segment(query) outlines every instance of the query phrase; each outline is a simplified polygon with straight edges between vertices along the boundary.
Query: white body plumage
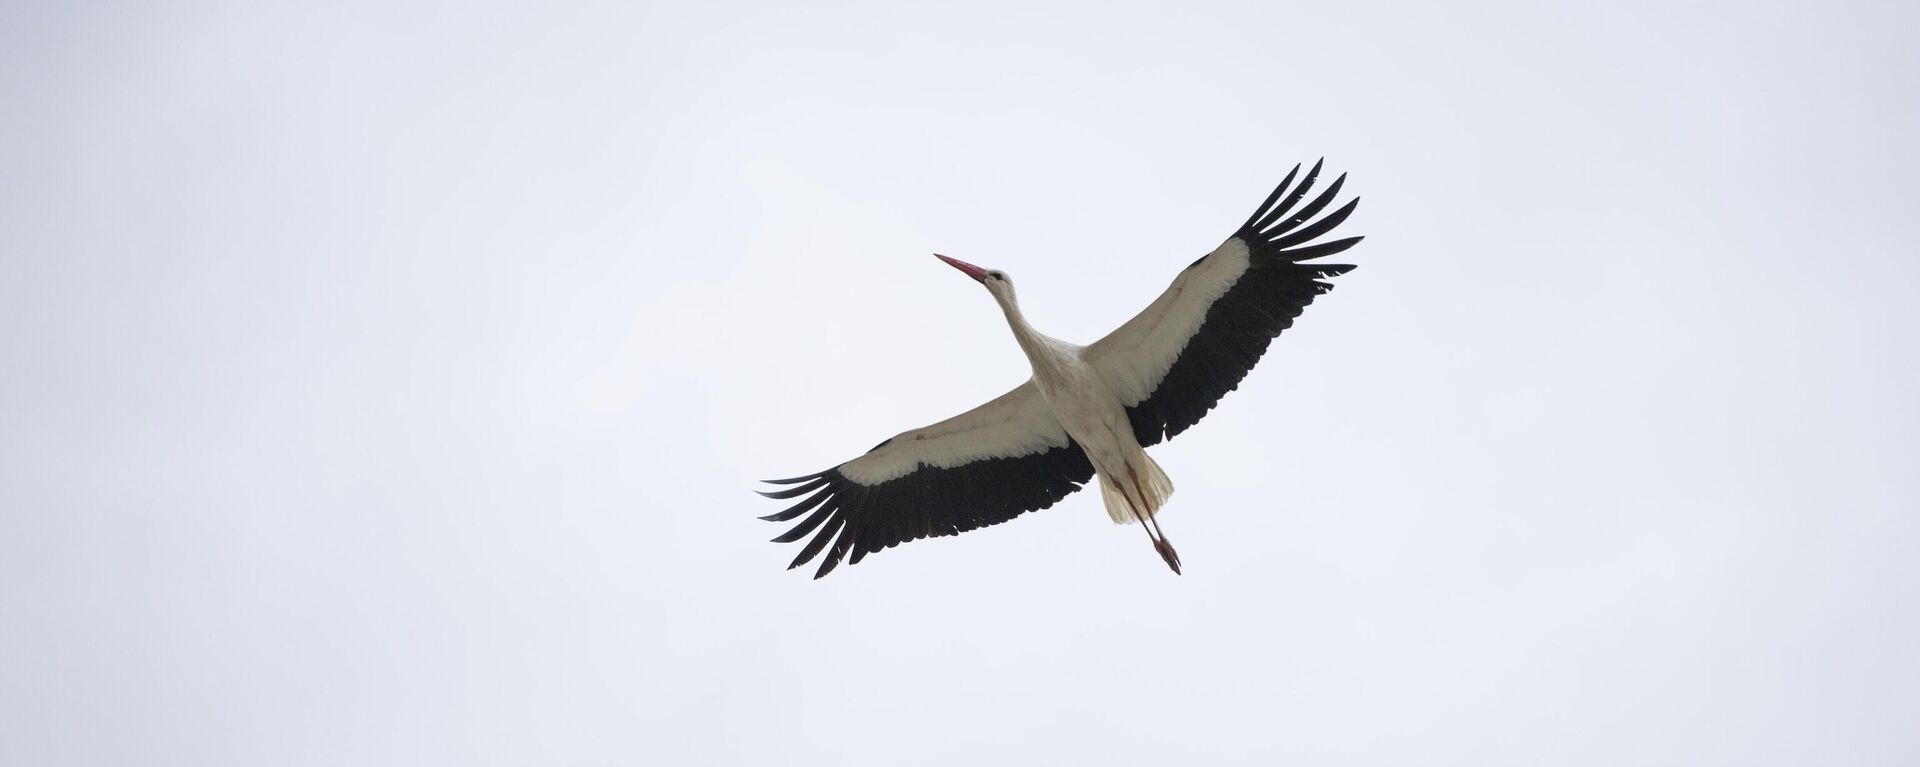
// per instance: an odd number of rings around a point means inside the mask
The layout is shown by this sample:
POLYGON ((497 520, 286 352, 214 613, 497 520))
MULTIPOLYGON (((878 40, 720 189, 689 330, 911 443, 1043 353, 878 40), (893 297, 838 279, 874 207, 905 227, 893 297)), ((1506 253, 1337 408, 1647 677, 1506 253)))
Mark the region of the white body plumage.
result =
MULTIPOLYGON (((1051 337, 1034 329, 1021 312, 1012 280, 999 271, 987 271, 982 281, 998 303, 1033 372, 1032 383, 1051 409, 1055 418, 1084 453, 1096 471, 1109 517, 1116 523, 1151 520, 1172 493, 1172 483, 1140 445, 1126 411, 1126 405, 1109 384, 1108 379, 1088 357, 1088 348, 1051 337)), ((1168 562, 1177 569, 1176 558, 1168 562)), ((949 259, 958 266, 971 267, 949 259)))

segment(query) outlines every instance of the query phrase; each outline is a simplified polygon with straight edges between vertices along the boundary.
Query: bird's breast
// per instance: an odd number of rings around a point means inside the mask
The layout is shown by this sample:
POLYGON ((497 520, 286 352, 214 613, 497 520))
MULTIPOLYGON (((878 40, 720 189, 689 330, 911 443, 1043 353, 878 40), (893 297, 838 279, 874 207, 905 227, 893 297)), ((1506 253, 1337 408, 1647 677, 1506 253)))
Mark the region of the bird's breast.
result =
POLYGON ((1036 384, 1067 433, 1100 464, 1100 458, 1107 454, 1117 455, 1131 445, 1137 448, 1124 406, 1120 400, 1090 366, 1078 363, 1065 366, 1058 375, 1046 381, 1036 373, 1036 384))

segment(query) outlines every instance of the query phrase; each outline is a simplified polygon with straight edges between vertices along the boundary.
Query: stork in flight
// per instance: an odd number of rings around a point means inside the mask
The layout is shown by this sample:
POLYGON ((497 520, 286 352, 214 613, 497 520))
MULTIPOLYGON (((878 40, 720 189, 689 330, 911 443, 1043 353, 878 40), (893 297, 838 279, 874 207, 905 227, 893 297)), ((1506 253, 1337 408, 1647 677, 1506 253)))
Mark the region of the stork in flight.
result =
POLYGON ((919 538, 955 535, 1052 505, 1096 476, 1108 515, 1117 524, 1140 522, 1157 552, 1177 575, 1182 561, 1158 525, 1157 515, 1175 488, 1144 448, 1177 435, 1201 419, 1225 393, 1234 389, 1279 334, 1332 284, 1322 280, 1350 271, 1354 265, 1302 263, 1345 251, 1363 238, 1313 242, 1350 216, 1357 198, 1312 223, 1307 223, 1337 198, 1344 174, 1296 212, 1322 170, 1318 162, 1290 192, 1297 165, 1233 236, 1179 273, 1169 288, 1141 313, 1088 347, 1045 336, 1024 319, 1008 275, 944 256, 936 256, 983 285, 1000 307, 1033 371, 1032 378, 1006 394, 945 421, 896 435, 865 454, 822 472, 767 482, 791 487, 760 493, 774 499, 802 498, 792 506, 762 519, 779 522, 806 517, 773 541, 787 543, 813 535, 789 566, 791 570, 827 552, 814 577, 823 577, 849 556, 855 565, 868 554, 919 538))

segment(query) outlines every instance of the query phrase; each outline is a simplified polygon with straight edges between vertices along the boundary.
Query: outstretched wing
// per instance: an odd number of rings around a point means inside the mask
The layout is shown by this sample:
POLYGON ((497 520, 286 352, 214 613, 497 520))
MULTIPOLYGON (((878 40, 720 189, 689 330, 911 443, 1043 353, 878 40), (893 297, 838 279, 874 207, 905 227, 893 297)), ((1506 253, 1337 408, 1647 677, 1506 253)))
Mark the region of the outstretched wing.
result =
POLYGON ((1297 165, 1232 238, 1182 271, 1163 294, 1142 312, 1087 349, 1087 357, 1126 406, 1140 445, 1151 446, 1192 426, 1241 381, 1263 355, 1272 339, 1288 328, 1315 298, 1333 287, 1324 280, 1356 268, 1347 264, 1310 264, 1301 262, 1342 252, 1362 240, 1356 237, 1319 243, 1312 242, 1345 220, 1359 203, 1357 198, 1311 224, 1306 223, 1335 200, 1346 176, 1342 175, 1309 204, 1288 215, 1314 185, 1322 168, 1318 161, 1297 187, 1287 191, 1300 169, 1297 165))
POLYGON ((894 436, 860 457, 823 472, 770 482, 795 486, 762 494, 775 499, 801 498, 793 506, 762 519, 783 522, 806 515, 798 524, 773 541, 786 543, 813 536, 788 568, 795 568, 827 552, 814 577, 825 576, 850 554, 855 565, 867 554, 918 538, 952 535, 1009 520, 1028 511, 1049 507, 1087 482, 1095 472, 1082 451, 1073 441, 1030 381, 989 402, 945 421, 894 436))

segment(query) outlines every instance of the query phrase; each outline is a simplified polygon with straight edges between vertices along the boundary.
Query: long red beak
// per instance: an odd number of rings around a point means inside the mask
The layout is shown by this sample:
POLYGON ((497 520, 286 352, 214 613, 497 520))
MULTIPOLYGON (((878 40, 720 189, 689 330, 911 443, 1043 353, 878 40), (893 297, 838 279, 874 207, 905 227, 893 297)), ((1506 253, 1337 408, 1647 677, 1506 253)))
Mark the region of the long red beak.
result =
POLYGON ((986 277, 986 270, 966 262, 935 253, 935 256, 950 265, 966 274, 975 280, 984 284, 986 277))

